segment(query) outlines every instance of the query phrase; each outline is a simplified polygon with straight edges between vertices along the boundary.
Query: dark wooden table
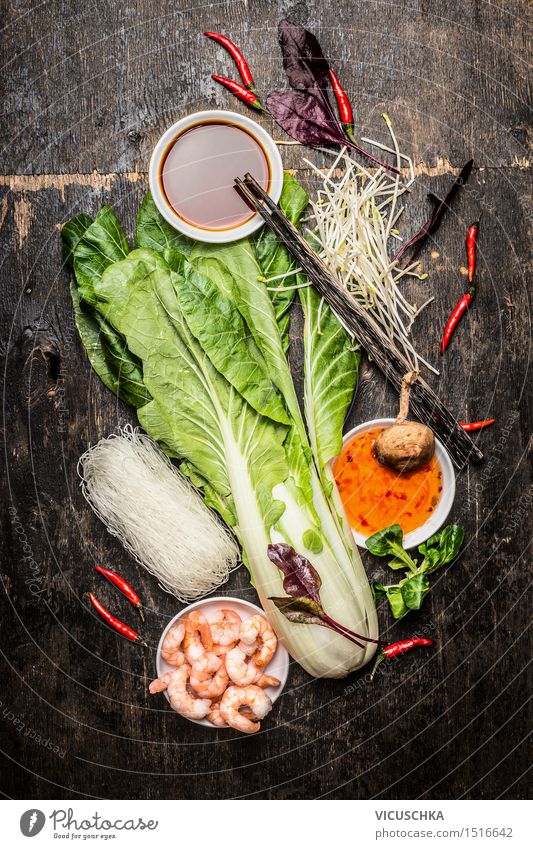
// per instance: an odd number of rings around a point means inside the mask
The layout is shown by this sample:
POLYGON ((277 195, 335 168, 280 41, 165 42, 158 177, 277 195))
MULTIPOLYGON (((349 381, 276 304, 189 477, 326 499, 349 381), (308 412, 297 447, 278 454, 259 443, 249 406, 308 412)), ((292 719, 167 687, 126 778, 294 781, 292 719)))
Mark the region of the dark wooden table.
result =
MULTIPOLYGON (((258 0, 196 4, 164 0, 133 0, 127 4, 16 0, 3 5, 3 154, 0 201, 3 244, 1 283, 5 460, 3 487, 2 685, 0 703, 3 794, 20 798, 314 798, 519 798, 527 795, 528 601, 532 489, 526 453, 531 432, 531 317, 527 277, 531 269, 528 226, 532 217, 527 65, 528 3, 497 4, 476 0, 407 0, 403 3, 258 0), (82 500, 75 465, 87 445, 135 418, 93 376, 75 331, 65 270, 60 259, 59 225, 74 214, 112 204, 131 235, 136 210, 145 191, 148 158, 159 133, 180 116, 205 107, 241 108, 210 80, 210 72, 234 74, 226 55, 201 35, 206 28, 227 33, 246 49, 258 81, 265 90, 284 84, 275 26, 286 15, 315 31, 353 98, 360 135, 384 136, 380 113, 390 113, 403 148, 413 155, 418 176, 404 232, 424 221, 428 188, 441 192, 470 155, 476 160, 472 179, 422 260, 430 280, 419 290, 436 296, 415 329, 419 346, 434 360, 444 320, 462 288, 465 228, 483 210, 479 265, 479 296, 432 385, 461 419, 497 418, 497 425, 479 436, 486 463, 460 473, 452 518, 466 527, 466 546, 458 562, 440 574, 420 613, 394 627, 384 608, 380 614, 383 630, 393 639, 416 630, 433 634, 437 650, 407 657, 370 686, 366 672, 343 681, 312 680, 293 663, 288 686, 260 736, 244 739, 229 732, 209 732, 181 719, 147 691, 155 653, 139 650, 97 624, 81 596, 94 583, 93 563, 120 565, 141 589, 148 607, 147 633, 152 645, 177 606, 118 546, 82 500)), ((374 369, 365 361, 349 424, 395 412, 395 398, 374 369)), ((131 620, 127 603, 99 583, 98 594, 131 620)), ((233 575, 228 588, 253 600, 244 569, 233 575)), ((281 148, 287 166, 302 170, 301 149, 281 148)), ((291 357, 296 373, 300 356, 297 315, 291 357)), ((381 567, 366 560, 371 575, 381 567)))

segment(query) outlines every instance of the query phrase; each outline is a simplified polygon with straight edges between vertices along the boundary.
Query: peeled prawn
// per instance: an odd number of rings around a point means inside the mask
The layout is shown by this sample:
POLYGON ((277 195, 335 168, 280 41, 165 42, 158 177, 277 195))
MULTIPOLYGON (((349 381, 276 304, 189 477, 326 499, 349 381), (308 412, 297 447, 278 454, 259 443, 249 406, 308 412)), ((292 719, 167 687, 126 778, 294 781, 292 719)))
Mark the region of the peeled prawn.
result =
POLYGON ((207 680, 213 676, 219 669, 223 662, 217 655, 212 652, 206 652, 197 659, 191 666, 191 670, 190 677, 196 681, 202 682, 207 680))
POLYGON ((183 639, 183 649, 189 665, 193 663, 197 660, 207 651, 211 651, 213 646, 210 627, 208 622, 202 614, 197 611, 193 611, 187 618, 185 622, 185 635, 183 639))
POLYGON ((280 679, 273 676, 263 674, 261 669, 257 678, 253 683, 262 688, 273 687, 278 687, 281 683, 280 679))
POLYGON ((217 699, 221 697, 228 686, 229 680, 228 674, 225 666, 223 663, 216 673, 210 678, 203 681, 198 681, 191 676, 190 681, 190 685, 196 694, 202 698, 217 699))
POLYGON ((229 609, 221 609, 207 614, 207 618, 210 628, 213 642, 221 647, 228 646, 234 646, 237 642, 239 638, 239 633, 242 621, 240 616, 236 611, 229 609))
POLYGON ((166 635, 161 648, 161 657, 169 664, 177 667, 183 664, 185 660, 185 656, 181 648, 182 643, 185 633, 185 623, 182 621, 178 621, 170 628, 166 635))
POLYGON ((187 684, 189 679, 190 667, 185 663, 171 672, 168 672, 150 684, 150 692, 154 693, 166 690, 171 707, 182 716, 191 719, 202 719, 208 714, 211 708, 211 700, 206 698, 195 698, 187 691, 187 684))
POLYGON ((166 690, 169 682, 174 670, 165 673, 161 676, 151 682, 149 686, 149 691, 152 695, 166 690))
POLYGON ((230 686, 226 691, 220 702, 220 713, 222 717, 229 726, 244 733, 256 733, 260 728, 259 720, 264 718, 270 711, 272 707, 272 702, 264 690, 257 686, 252 685, 248 687, 238 687, 230 686), (252 720, 239 711, 244 708, 249 709, 257 721, 252 720))
POLYGON ((239 636, 240 641, 239 646, 246 654, 252 654, 253 663, 258 667, 264 667, 271 661, 275 653, 277 646, 277 638, 271 626, 263 616, 256 614, 243 622, 240 629, 239 636), (257 649, 252 653, 251 648, 258 644, 257 649))
POLYGON ((241 687, 245 687, 254 683, 259 676, 259 671, 253 661, 248 659, 244 652, 240 648, 236 647, 227 653, 226 658, 226 668, 230 679, 237 685, 241 687))
POLYGON ((216 703, 212 708, 210 712, 208 713, 207 718, 212 724, 218 727, 228 727, 226 722, 222 716, 220 710, 220 705, 216 703))

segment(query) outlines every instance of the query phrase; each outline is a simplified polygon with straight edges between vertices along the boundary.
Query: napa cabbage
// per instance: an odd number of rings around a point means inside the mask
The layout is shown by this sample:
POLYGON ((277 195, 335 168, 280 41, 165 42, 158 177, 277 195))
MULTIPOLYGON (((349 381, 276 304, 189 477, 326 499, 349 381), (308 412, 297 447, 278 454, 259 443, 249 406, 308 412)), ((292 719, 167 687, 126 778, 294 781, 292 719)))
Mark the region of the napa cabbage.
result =
MULTIPOLYGON (((179 465, 236 534, 263 608, 292 657, 314 676, 341 677, 367 663, 376 649, 372 642, 359 647, 344 637, 318 625, 290 622, 270 599, 284 595, 283 576, 267 555, 270 543, 286 543, 311 562, 322 580, 321 601, 327 614, 351 630, 375 640, 377 636, 377 619, 371 591, 331 475, 330 460, 340 451, 344 418, 353 396, 357 378, 358 356, 352 341, 311 286, 298 289, 304 316, 304 410, 302 414, 287 358, 290 310, 295 290, 270 292, 264 280, 293 270, 292 259, 273 237, 262 230, 256 238, 227 245, 194 244, 173 230, 160 216, 149 194, 139 210, 134 249, 130 251, 117 218, 107 206, 93 219, 79 215, 63 227, 64 253, 74 272, 71 288, 77 327, 93 368, 110 390, 136 409, 139 423, 179 465)), ((306 193, 293 177, 286 175, 281 204, 296 226, 307 203, 306 193)), ((300 275, 291 274, 286 285, 303 280, 300 275)))

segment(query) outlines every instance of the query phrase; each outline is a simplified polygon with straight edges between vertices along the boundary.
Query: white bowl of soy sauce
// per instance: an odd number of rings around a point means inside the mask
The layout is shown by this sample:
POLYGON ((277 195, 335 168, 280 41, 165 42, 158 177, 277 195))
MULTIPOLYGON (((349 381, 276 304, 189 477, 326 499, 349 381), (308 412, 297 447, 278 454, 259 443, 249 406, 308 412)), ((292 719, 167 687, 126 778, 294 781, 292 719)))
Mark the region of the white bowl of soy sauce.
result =
POLYGON ((263 223, 261 216, 250 207, 234 187, 234 180, 250 172, 276 204, 281 195, 283 180, 283 165, 278 149, 271 136, 257 123, 248 117, 230 111, 208 110, 189 115, 169 127, 156 144, 150 163, 149 172, 150 190, 160 213, 175 229, 194 240, 212 243, 225 243, 234 241, 254 233, 263 223))

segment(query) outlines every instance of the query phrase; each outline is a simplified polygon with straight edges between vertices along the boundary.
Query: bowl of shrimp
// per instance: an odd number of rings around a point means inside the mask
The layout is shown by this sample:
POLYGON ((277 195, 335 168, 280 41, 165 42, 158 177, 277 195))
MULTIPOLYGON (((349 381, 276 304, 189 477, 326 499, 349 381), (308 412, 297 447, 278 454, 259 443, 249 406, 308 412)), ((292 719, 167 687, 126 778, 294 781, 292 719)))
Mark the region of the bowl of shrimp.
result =
POLYGON ((193 722, 212 728, 230 728, 247 734, 259 732, 261 721, 269 712, 282 691, 288 676, 289 656, 286 650, 279 642, 262 609, 253 603, 230 597, 215 597, 193 603, 176 615, 167 625, 161 636, 157 650, 156 663, 157 677, 150 685, 150 694, 164 692, 171 707, 178 713, 193 722))

